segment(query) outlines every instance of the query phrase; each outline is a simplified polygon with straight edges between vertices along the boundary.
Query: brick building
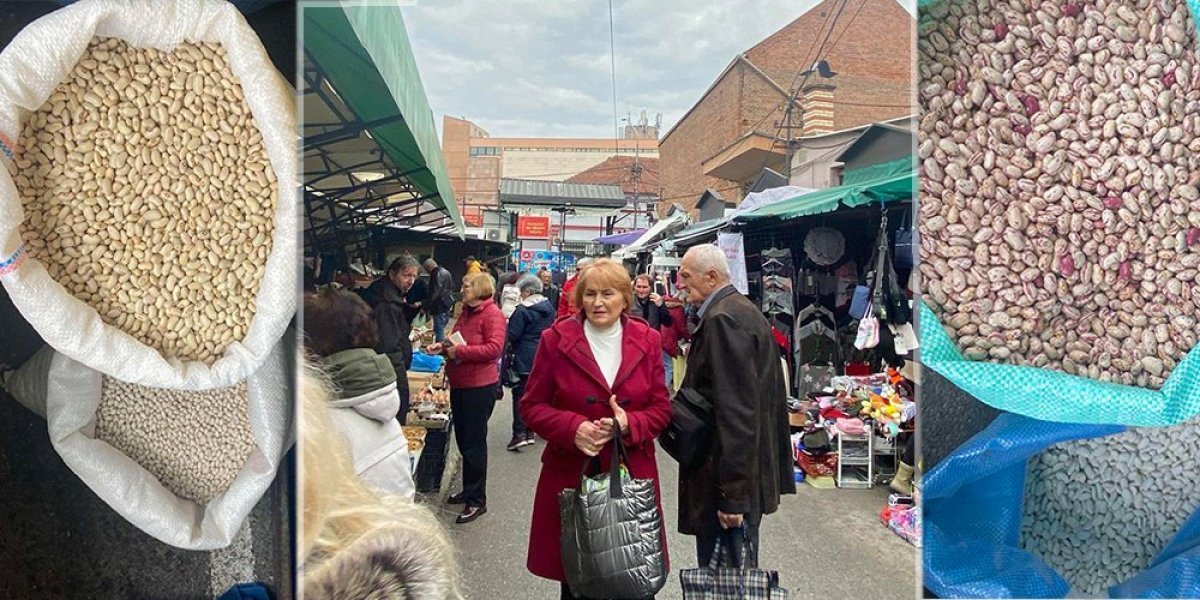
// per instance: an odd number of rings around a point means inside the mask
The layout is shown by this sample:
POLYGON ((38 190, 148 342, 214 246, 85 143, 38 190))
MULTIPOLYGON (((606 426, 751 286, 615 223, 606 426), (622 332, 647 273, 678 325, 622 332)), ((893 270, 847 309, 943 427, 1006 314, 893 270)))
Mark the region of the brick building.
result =
MULTIPOLYGON (((628 202, 627 206, 616 218, 614 232, 650 227, 650 215, 657 206, 659 191, 661 187, 659 173, 659 160, 655 158, 620 156, 612 156, 603 162, 565 180, 572 183, 615 184, 620 186, 628 202)), ((601 231, 596 236, 602 235, 607 232, 601 231)))
POLYGON ((498 207, 498 193, 501 178, 531 180, 562 181, 598 165, 615 155, 645 158, 658 158, 657 136, 659 131, 657 126, 644 123, 624 127, 625 137, 619 140, 599 138, 506 138, 492 137, 482 128, 468 120, 445 116, 443 120, 443 148, 449 180, 469 228, 484 226, 484 212, 498 207))
POLYGON ((912 47, 915 18, 894 0, 825 0, 786 26, 733 59, 691 109, 659 142, 663 206, 679 203, 692 212, 705 190, 714 190, 737 202, 766 166, 784 173, 787 134, 785 113, 789 98, 793 97, 791 139, 836 131, 912 114, 912 47), (818 54, 816 50, 829 33, 824 49, 818 54))

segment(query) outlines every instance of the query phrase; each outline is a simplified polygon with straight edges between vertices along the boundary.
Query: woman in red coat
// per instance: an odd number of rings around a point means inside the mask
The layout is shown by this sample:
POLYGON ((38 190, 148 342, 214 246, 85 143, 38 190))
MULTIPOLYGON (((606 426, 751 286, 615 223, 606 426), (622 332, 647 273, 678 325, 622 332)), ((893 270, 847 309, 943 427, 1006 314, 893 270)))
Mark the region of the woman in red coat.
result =
POLYGON ((449 503, 466 505, 456 522, 462 524, 471 522, 486 512, 487 438, 487 423, 494 409, 496 388, 499 384, 498 361, 505 345, 506 321, 501 311, 494 303, 494 280, 486 272, 464 276, 461 293, 464 307, 450 335, 459 332, 467 343, 455 345, 448 336, 444 342, 430 345, 427 350, 431 354, 444 353, 447 357, 446 376, 451 387, 451 411, 456 441, 463 459, 463 491, 448 498, 449 503))
MULTIPOLYGON (((604 469, 612 458, 613 418, 618 421, 628 453, 630 476, 638 478, 658 480, 655 458, 655 439, 670 421, 671 407, 666 387, 659 334, 642 321, 627 315, 632 305, 632 283, 623 266, 607 259, 593 262, 580 277, 575 288, 575 304, 583 310, 573 317, 560 319, 542 335, 521 404, 521 416, 528 428, 548 441, 542 457, 543 466, 535 494, 527 565, 532 574, 562 582, 566 581, 560 553, 559 491, 579 486, 580 474, 591 457, 599 455, 604 469)), ((573 598, 564 582, 561 597, 573 598)), ((664 561, 666 545, 664 528, 664 561)))

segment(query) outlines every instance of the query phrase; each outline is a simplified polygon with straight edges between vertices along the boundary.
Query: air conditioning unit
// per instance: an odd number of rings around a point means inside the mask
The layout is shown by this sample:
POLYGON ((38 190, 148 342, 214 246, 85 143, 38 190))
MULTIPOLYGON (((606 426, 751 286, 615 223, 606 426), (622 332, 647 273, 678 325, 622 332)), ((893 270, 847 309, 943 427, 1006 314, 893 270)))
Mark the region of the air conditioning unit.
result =
POLYGON ((503 230, 494 228, 485 229, 485 239, 489 241, 503 241, 503 230))

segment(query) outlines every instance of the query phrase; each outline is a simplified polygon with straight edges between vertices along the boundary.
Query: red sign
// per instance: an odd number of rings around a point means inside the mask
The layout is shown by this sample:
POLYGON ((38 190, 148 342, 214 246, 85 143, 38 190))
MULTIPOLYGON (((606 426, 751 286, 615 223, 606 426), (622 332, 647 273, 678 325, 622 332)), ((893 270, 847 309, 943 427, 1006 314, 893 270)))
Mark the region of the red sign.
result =
POLYGON ((517 238, 530 238, 543 239, 547 237, 550 225, 549 221, 549 217, 519 216, 517 224, 517 238))
POLYGON ((484 222, 483 208, 481 206, 473 205, 462 205, 462 214, 465 226, 474 227, 482 227, 484 222))

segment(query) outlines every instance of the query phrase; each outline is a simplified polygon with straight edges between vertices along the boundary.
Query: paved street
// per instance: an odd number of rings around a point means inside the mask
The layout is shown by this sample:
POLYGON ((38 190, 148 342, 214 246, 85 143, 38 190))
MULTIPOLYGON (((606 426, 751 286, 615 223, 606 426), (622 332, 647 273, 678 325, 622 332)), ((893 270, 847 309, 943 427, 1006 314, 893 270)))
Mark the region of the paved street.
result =
MULTIPOLYGON (((779 512, 764 519, 761 566, 781 571, 782 585, 790 590, 792 598, 908 599, 914 597, 917 550, 879 524, 877 514, 886 501, 886 487, 869 490, 819 490, 802 484, 796 496, 787 496, 779 512)), ((459 549, 466 594, 471 599, 519 599, 558 598, 558 584, 527 573, 525 562, 533 491, 536 484, 544 441, 514 454, 503 449, 511 434, 511 404, 508 395, 497 405, 489 429, 489 512, 471 524, 459 525, 452 522, 460 507, 444 506, 442 516, 459 549)), ((677 466, 660 450, 659 461, 673 574, 658 599, 680 599, 679 570, 696 566, 694 538, 673 532, 677 505, 677 466)), ((452 492, 460 487, 456 478, 452 492)))

